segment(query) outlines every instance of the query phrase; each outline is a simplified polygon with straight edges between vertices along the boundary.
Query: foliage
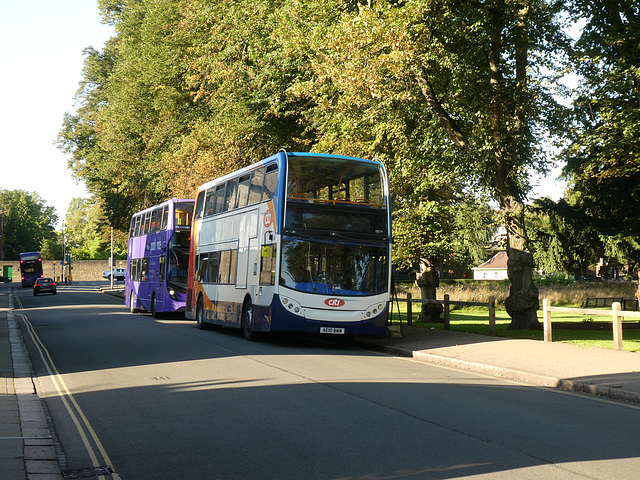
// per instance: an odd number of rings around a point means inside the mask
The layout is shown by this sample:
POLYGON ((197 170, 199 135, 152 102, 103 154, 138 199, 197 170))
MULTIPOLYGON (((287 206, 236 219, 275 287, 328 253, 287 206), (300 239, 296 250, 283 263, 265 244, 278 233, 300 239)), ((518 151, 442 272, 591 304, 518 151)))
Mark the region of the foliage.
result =
POLYGON ((54 238, 48 238, 43 240, 39 250, 44 261, 45 260, 49 260, 62 259, 63 255, 62 252, 62 240, 61 236, 56 232, 54 238))
MULTIPOLYGON (((428 0, 359 2, 336 0, 236 0, 215 3, 204 0, 99 0, 104 19, 115 26, 117 34, 101 51, 87 49, 77 113, 66 115, 58 145, 71 156, 70 167, 95 196, 107 224, 125 232, 131 213, 172 196, 192 197, 195 186, 281 149, 332 152, 382 160, 389 172, 393 193, 394 217, 394 259, 401 264, 433 264, 453 255, 463 263, 480 260, 493 223, 506 224, 513 288, 512 311, 523 321, 532 320, 538 296, 530 277, 532 261, 524 218, 524 200, 529 190, 529 171, 546 171, 547 159, 544 150, 549 137, 562 134, 567 123, 552 86, 568 45, 560 15, 563 3, 555 0, 494 0, 487 2, 439 2, 428 0), (479 199, 490 195, 501 209, 496 218, 479 199)), ((562 238, 584 232, 583 226, 546 212, 536 214, 536 260, 551 269, 566 269, 587 259, 583 251, 567 255, 568 242, 562 238), (563 252, 555 265, 546 251, 563 252), (543 230, 545 221, 554 224, 551 234, 543 230)), ((584 202, 586 191, 576 179, 572 208, 589 214, 598 202, 584 202)), ((577 13, 588 8, 587 2, 573 1, 577 13)), ((577 140, 582 131, 575 129, 576 150, 582 152, 577 140)))
MULTIPOLYGON (((78 260, 97 259, 110 259, 111 248, 110 241, 110 228, 106 227, 101 208, 92 200, 88 199, 74 198, 71 203, 65 219, 63 233, 66 246, 70 251, 74 259, 78 260)), ((114 240, 114 258, 126 258, 127 236, 122 232, 117 231, 114 240)))
MULTIPOLYGON (((487 260, 489 255, 500 246, 493 243, 497 231, 495 210, 490 206, 488 200, 467 196, 455 207, 454 218, 455 225, 453 241, 455 262, 466 266, 466 270, 476 266, 487 260)), ((454 258, 450 258, 451 262, 454 258)))
POLYGON ((571 144, 562 152, 567 162, 565 173, 571 183, 577 207, 602 234, 638 238, 640 221, 640 70, 637 65, 640 54, 640 7, 634 1, 589 0, 575 0, 570 3, 573 15, 587 19, 572 59, 575 71, 583 78, 574 106, 575 123, 569 139, 571 144))
POLYGON ((19 253, 24 252, 39 251, 45 241, 55 241, 55 235, 54 226, 58 219, 54 207, 47 206, 42 198, 35 193, 31 193, 21 190, 0 190, 0 205, 4 213, 3 232, 3 243, 4 259, 9 260, 19 260, 19 253))
POLYGON ((588 219, 570 203, 571 199, 560 199, 558 203, 546 198, 536 200, 530 210, 528 217, 530 233, 537 267, 545 273, 565 273, 586 276, 586 268, 602 257, 604 253, 601 238, 596 230, 589 223, 588 219))

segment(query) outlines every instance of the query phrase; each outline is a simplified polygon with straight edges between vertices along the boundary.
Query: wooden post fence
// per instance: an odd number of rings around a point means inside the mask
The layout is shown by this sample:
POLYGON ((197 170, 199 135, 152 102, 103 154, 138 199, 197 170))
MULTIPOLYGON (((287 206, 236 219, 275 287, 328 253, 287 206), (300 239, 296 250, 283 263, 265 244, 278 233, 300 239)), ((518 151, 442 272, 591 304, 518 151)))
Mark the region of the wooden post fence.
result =
POLYGON ((412 325, 412 303, 431 303, 442 304, 444 307, 444 330, 450 330, 450 305, 463 306, 475 306, 488 307, 489 311, 489 334, 495 336, 496 334, 495 311, 495 296, 490 296, 488 302, 475 302, 451 301, 448 294, 444 294, 444 300, 429 299, 423 300, 421 299, 413 300, 410 292, 408 292, 406 300, 407 302, 407 325, 412 325))
POLYGON ((445 293, 444 298, 444 327, 443 325, 444 330, 450 330, 450 312, 449 295, 445 293))
POLYGON ((619 350, 623 350, 623 340, 622 321, 624 317, 640 318, 640 312, 634 311, 622 311, 620 302, 613 302, 612 307, 610 311, 601 309, 581 308, 557 307, 551 307, 549 299, 544 299, 543 304, 544 340, 552 342, 552 331, 551 312, 557 312, 572 313, 594 315, 611 315, 612 322, 614 349, 619 350))

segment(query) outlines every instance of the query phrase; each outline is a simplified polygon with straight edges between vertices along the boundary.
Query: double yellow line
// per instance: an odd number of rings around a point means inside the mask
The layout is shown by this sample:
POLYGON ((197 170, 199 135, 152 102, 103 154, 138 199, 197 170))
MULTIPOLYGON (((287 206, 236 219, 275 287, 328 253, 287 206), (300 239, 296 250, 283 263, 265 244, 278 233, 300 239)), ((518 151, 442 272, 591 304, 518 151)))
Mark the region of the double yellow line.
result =
MULTIPOLYGON (((119 476, 113 469, 112 463, 106 451, 93 428, 72 394, 66 385, 63 378, 57 369, 48 351, 38 336, 28 318, 22 314, 17 314, 25 325, 30 336, 37 348, 41 358, 48 372, 52 382, 73 422, 91 459, 94 468, 99 468, 107 465, 112 471, 109 476, 112 480, 120 480, 119 476)), ((97 477, 102 480, 107 478, 101 475, 97 477)))

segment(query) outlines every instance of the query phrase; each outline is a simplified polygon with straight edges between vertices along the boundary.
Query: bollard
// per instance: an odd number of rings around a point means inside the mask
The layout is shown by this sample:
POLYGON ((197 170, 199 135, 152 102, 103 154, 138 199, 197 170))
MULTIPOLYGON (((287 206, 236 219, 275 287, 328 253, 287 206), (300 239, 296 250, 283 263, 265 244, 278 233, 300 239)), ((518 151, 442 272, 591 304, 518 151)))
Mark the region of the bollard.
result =
POLYGON ((614 349, 622 351, 624 350, 623 345, 622 316, 620 316, 621 304, 618 302, 612 302, 612 315, 613 333, 614 349))
POLYGON ((549 299, 543 299, 543 318, 544 340, 546 342, 552 342, 552 325, 551 320, 550 301, 549 299))
POLYGON ((489 301, 489 334, 493 336, 497 336, 496 327, 495 304, 495 298, 494 296, 490 296, 489 301))
POLYGON ((445 293, 444 298, 444 330, 450 330, 450 314, 449 295, 445 293))
POLYGON ((410 326, 412 325, 412 297, 411 292, 407 292, 407 325, 410 326))

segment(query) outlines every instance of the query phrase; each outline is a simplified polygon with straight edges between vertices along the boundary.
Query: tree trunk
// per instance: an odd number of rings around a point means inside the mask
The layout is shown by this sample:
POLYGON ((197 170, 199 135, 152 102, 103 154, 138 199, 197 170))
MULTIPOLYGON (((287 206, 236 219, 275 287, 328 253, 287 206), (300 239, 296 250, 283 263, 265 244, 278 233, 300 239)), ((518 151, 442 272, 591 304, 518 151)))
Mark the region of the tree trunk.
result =
MULTIPOLYGON (((436 267, 432 264, 422 260, 420 263, 421 272, 416 275, 416 285, 421 289, 421 297, 423 300, 428 299, 436 300, 436 290, 439 285, 439 279, 436 267)), ((440 317, 443 310, 443 306, 439 304, 429 303, 423 303, 418 319, 427 323, 439 323, 444 322, 440 317)))
MULTIPOLYGON (((495 174, 493 187, 500 204, 507 234, 508 276, 511 283, 509 296, 505 301, 505 307, 512 320, 509 329, 540 329, 540 324, 537 319, 537 311, 539 307, 539 292, 533 281, 532 269, 533 263, 533 256, 528 248, 528 239, 525 227, 524 203, 517 179, 518 165, 523 164, 518 159, 518 137, 523 135, 526 123, 524 94, 526 86, 527 47, 524 18, 520 19, 516 31, 515 51, 516 69, 516 90, 514 97, 513 111, 515 119, 512 130, 504 127, 503 113, 509 110, 503 94, 503 80, 501 70, 501 58, 504 6, 504 0, 499 0, 493 12, 493 28, 489 61, 490 69, 491 107, 490 124, 494 149, 495 174)), ((520 11, 523 16, 526 11, 520 11)))
POLYGON ((528 248, 528 241, 524 221, 524 206, 522 202, 512 200, 503 206, 503 212, 505 216, 505 225, 507 232, 507 253, 508 257, 507 272, 511 284, 508 298, 505 301, 505 307, 512 320, 509 329, 540 329, 541 325, 537 318, 537 311, 539 307, 539 291, 533 281, 533 256, 528 248))

